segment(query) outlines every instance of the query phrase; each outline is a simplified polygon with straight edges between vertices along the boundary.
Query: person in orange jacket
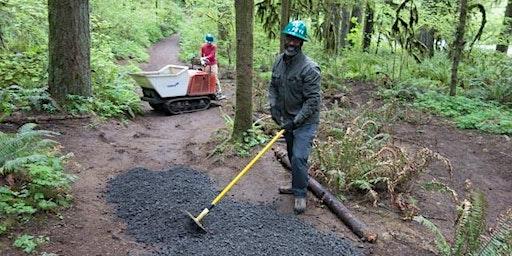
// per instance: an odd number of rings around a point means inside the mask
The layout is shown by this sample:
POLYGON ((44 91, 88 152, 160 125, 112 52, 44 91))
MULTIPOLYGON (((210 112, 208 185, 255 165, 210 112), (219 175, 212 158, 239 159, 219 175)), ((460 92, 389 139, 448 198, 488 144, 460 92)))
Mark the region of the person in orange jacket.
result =
POLYGON ((216 77, 217 99, 221 100, 226 98, 222 93, 222 88, 221 90, 220 82, 218 76, 218 68, 216 56, 217 46, 213 44, 214 38, 212 34, 205 34, 205 43, 203 43, 200 49, 200 55, 201 65, 204 67, 204 71, 213 73, 216 77))

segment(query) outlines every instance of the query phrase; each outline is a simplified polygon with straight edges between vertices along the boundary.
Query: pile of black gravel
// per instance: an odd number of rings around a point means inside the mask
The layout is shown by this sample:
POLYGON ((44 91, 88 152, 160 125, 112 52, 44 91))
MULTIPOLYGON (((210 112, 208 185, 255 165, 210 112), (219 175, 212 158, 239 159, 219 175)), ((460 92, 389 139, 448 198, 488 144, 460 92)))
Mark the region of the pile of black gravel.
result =
POLYGON ((131 170, 117 177, 109 182, 107 200, 116 205, 117 215, 126 221, 129 233, 135 237, 137 241, 159 248, 153 255, 362 255, 348 240, 342 239, 331 233, 324 233, 301 221, 294 215, 281 214, 270 206, 237 202, 228 197, 224 198, 205 218, 202 222, 208 230, 207 234, 196 231, 182 210, 187 210, 196 216, 218 193, 214 188, 212 181, 204 174, 183 166, 176 166, 167 171, 157 172, 139 168, 131 170))

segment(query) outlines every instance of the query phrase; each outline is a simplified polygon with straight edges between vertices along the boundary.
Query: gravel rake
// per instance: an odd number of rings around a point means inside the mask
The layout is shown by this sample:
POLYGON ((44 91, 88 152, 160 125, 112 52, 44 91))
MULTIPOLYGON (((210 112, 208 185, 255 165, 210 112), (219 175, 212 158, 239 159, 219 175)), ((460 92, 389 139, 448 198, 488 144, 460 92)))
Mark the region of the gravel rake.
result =
POLYGON ((211 203, 209 207, 204 208, 200 214, 196 217, 189 212, 184 210, 184 212, 193 222, 196 227, 204 232, 206 232, 205 228, 201 222, 203 218, 207 216, 207 215, 222 199, 225 195, 252 167, 256 163, 272 146, 284 133, 285 131, 284 129, 279 131, 253 159, 245 166, 243 170, 239 172, 237 176, 231 180, 231 181, 215 198, 211 203))

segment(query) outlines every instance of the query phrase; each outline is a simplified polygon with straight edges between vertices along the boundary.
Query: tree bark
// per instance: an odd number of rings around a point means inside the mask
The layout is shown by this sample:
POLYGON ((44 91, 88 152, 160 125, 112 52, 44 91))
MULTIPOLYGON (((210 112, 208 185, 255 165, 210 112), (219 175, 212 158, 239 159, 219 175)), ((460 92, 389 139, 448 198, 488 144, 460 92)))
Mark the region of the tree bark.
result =
POLYGON ((423 43, 427 48, 429 53, 429 55, 431 58, 434 54, 434 37, 435 31, 433 28, 429 28, 425 26, 424 26, 420 28, 419 35, 419 41, 423 43))
POLYGON ((61 103, 66 102, 66 95, 78 95, 87 97, 92 95, 91 80, 90 55, 89 0, 48 0, 49 40, 49 58, 48 83, 50 94, 56 101, 61 103))
POLYGON ((283 52, 284 50, 284 46, 285 40, 284 42, 285 36, 281 32, 285 27, 288 23, 290 18, 290 0, 281 0, 280 19, 280 45, 280 52, 283 52))
POLYGON ((363 49, 366 53, 367 52, 371 44, 372 34, 373 34, 374 16, 374 11, 370 3, 367 3, 366 10, 364 27, 363 32, 363 49))
POLYGON ((460 0, 459 5, 459 19, 455 35, 455 39, 453 47, 453 52, 452 56, 453 60, 452 65, 451 76, 450 95, 455 97, 456 93, 456 89, 458 82, 458 68, 464 48, 465 43, 464 38, 467 16, 468 0, 460 0))
POLYGON ((505 11, 505 15, 503 24, 504 26, 503 31, 501 34, 502 40, 504 40, 504 43, 498 44, 496 47, 496 51, 504 53, 507 53, 510 41, 510 39, 512 36, 512 0, 508 0, 507 6, 505 11))
POLYGON ((254 0, 235 0, 236 41, 237 42, 236 49, 236 104, 234 125, 232 137, 233 139, 238 140, 242 137, 244 132, 251 128, 252 124, 252 94, 253 72, 253 16, 254 0))
POLYGON ((350 10, 346 7, 348 6, 343 6, 341 12, 341 22, 340 41, 340 46, 341 48, 345 48, 346 44, 346 39, 349 31, 350 21, 350 10))

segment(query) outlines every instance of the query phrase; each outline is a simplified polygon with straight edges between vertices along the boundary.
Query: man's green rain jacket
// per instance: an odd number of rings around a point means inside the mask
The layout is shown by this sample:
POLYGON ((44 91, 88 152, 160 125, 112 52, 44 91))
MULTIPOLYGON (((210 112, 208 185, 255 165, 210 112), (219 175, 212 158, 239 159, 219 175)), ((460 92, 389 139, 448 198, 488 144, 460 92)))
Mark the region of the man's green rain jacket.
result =
POLYGON ((301 52, 285 62, 284 54, 279 55, 273 66, 271 82, 269 88, 269 96, 272 118, 279 124, 283 124, 289 121, 293 121, 295 126, 299 126, 303 124, 318 123, 321 97, 320 84, 321 78, 319 66, 308 57, 301 52))

